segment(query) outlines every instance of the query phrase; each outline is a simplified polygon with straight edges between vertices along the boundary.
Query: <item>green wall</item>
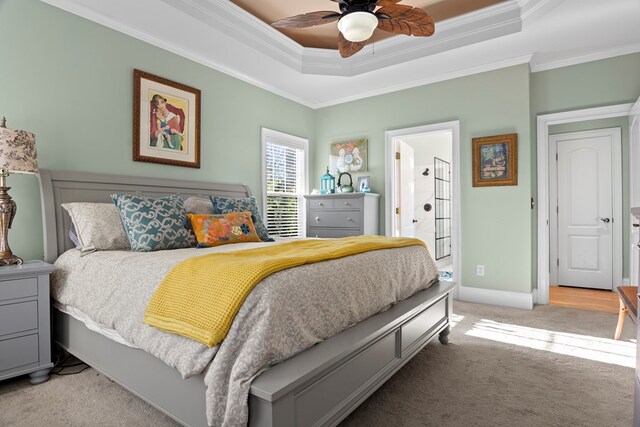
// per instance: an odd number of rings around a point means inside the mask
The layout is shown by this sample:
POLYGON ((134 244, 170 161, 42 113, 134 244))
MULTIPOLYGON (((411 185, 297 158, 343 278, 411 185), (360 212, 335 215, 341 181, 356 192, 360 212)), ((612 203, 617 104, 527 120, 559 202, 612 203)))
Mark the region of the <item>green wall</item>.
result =
POLYGON ((623 259, 623 278, 629 278, 629 228, 630 224, 629 187, 629 117, 619 117, 606 119, 588 121, 550 126, 549 131, 550 135, 601 129, 616 128, 621 128, 622 160, 622 206, 623 214, 622 218, 623 226, 622 235, 623 259))
MULTIPOLYGON (((536 282, 536 211, 530 209, 530 197, 536 197, 536 116, 541 114, 635 101, 640 95, 640 53, 532 74, 526 64, 369 98, 314 111, 249 84, 35 0, 0 0, 0 31, 4 60, 0 72, 0 113, 7 116, 9 126, 36 132, 41 168, 87 171, 181 179, 247 183, 260 197, 260 128, 264 126, 311 139, 311 186, 316 187, 328 161, 330 142, 363 136, 369 138, 369 172, 372 188, 383 195, 380 207, 384 209, 384 131, 453 120, 461 121, 461 173, 462 283, 466 286, 529 293, 536 282), (136 68, 202 89, 202 168, 198 170, 131 161, 132 97, 132 70, 136 68), (516 132, 519 137, 519 185, 512 187, 474 188, 471 184, 471 141, 472 137, 516 132), (475 265, 485 264, 485 277, 475 276, 475 265)), ((8 180, 20 210, 9 237, 14 252, 27 259, 42 258, 42 231, 37 181, 33 176, 12 175, 8 180)), ((383 211, 380 225, 383 232, 385 220, 383 211)))
MULTIPOLYGON (((247 183, 257 195, 261 195, 260 127, 264 126, 308 138, 315 135, 315 114, 313 110, 191 61, 35 0, 0 0, 0 38, 2 42, 2 65, 0 69, 0 115, 6 115, 9 127, 33 131, 36 135, 40 167, 58 170, 73 170, 180 179, 247 183), (202 90, 201 169, 157 165, 132 161, 132 85, 134 67, 202 90)), ((25 175, 13 175, 8 178, 12 196, 18 204, 18 214, 10 234, 10 244, 15 254, 26 259, 42 259, 42 230, 37 177, 25 175)))
POLYGON ((316 143, 313 147, 313 163, 312 176, 316 187, 328 161, 330 143, 348 138, 365 137, 369 139, 369 172, 373 191, 382 193, 380 230, 384 233, 384 133, 389 130, 460 119, 461 133, 461 183, 462 283, 466 286, 523 292, 531 292, 531 233, 528 225, 531 221, 530 197, 531 175, 529 154, 530 150, 529 71, 527 64, 503 69, 351 102, 318 110, 316 143), (519 186, 474 188, 471 179, 471 138, 496 134, 519 133, 519 186), (475 276, 476 264, 485 264, 485 277, 475 276))

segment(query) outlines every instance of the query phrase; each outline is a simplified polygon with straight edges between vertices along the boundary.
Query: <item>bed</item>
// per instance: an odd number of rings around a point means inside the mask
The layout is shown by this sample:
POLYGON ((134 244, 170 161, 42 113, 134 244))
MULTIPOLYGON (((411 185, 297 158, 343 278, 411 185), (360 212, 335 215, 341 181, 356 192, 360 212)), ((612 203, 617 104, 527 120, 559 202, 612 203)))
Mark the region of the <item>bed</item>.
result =
MULTIPOLYGON (((452 282, 436 282, 432 286, 413 295, 286 360, 266 370, 251 381, 248 400, 250 426, 336 425, 435 337, 446 345, 450 328, 452 282)), ((182 424, 193 426, 207 426, 204 375, 200 374, 183 379, 179 372, 145 351, 116 342, 90 328, 76 317, 53 308, 53 338, 60 346, 182 424)), ((114 192, 160 196, 178 193, 184 196, 206 196, 212 194, 234 197, 245 197, 251 194, 247 186, 86 173, 39 170, 43 217, 45 261, 52 262, 73 246, 68 236, 71 221, 60 205, 67 202, 110 202, 110 194, 114 192)))

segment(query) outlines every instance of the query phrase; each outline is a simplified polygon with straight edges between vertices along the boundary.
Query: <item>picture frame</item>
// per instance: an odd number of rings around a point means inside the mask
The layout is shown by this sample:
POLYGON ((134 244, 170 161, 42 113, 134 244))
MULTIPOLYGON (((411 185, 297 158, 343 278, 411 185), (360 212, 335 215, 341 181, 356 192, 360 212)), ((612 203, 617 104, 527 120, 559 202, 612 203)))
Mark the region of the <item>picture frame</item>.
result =
POLYGON ((474 138, 472 138, 472 149, 473 187, 500 186, 516 186, 518 183, 518 170, 517 133, 474 138))
POLYGON ((370 176, 359 176, 357 182, 357 192, 370 192, 370 176), (369 191, 364 191, 362 190, 366 187, 369 191))
POLYGON ((330 172, 335 175, 344 172, 355 173, 366 172, 368 167, 368 140, 365 138, 356 139, 337 142, 331 144, 330 165, 330 172))
POLYGON ((200 168, 200 124, 201 94, 200 90, 174 81, 139 70, 134 69, 133 120, 133 160, 143 162, 195 168, 200 168))

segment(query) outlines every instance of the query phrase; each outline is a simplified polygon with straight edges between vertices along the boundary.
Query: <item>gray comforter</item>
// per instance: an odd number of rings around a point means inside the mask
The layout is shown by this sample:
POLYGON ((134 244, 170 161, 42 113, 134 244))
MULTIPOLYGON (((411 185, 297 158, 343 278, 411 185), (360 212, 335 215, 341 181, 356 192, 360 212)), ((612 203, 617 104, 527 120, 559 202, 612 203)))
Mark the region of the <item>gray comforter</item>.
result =
POLYGON ((207 249, 185 249, 144 253, 121 251, 101 251, 81 257, 79 250, 69 250, 56 261, 52 285, 52 297, 62 304, 77 308, 99 323, 116 331, 130 343, 152 354, 178 370, 185 377, 205 372, 207 415, 210 425, 234 426, 248 424, 248 397, 251 380, 273 364, 280 362, 415 293, 430 286, 437 278, 438 272, 434 261, 423 247, 418 246, 369 252, 345 258, 298 267, 273 274, 256 286, 239 311, 225 340, 218 346, 211 348, 187 338, 155 329, 142 322, 148 300, 167 272, 179 262, 188 258, 216 251, 232 251, 281 242, 230 245, 207 249))

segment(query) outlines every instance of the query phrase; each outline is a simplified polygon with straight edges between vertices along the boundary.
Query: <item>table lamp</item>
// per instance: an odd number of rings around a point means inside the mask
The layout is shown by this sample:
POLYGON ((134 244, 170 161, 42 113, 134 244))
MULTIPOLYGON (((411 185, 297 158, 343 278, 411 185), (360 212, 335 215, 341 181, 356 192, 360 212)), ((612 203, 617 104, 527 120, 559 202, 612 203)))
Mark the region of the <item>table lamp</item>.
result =
POLYGON ((8 231, 11 227, 17 209, 16 204, 8 194, 10 187, 6 187, 6 178, 11 173, 23 173, 34 174, 38 172, 38 168, 34 134, 26 131, 6 128, 6 120, 4 116, 0 121, 0 266, 16 264, 22 264, 23 260, 12 253, 8 243, 8 231))

